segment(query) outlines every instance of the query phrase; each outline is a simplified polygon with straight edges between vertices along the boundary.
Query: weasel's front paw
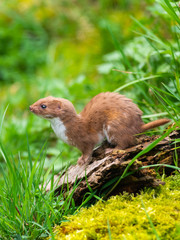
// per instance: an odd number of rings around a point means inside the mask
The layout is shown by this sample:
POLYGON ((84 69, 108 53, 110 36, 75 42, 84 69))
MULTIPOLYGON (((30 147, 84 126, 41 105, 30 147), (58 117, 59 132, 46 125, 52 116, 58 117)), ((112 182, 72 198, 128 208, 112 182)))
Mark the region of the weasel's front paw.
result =
POLYGON ((86 164, 87 165, 91 160, 91 156, 86 156, 82 155, 78 160, 77 164, 78 162, 78 166, 79 164, 81 166, 86 164))
POLYGON ((85 161, 82 155, 81 158, 80 156, 77 162, 78 164, 79 165, 81 166, 85 164, 85 161))

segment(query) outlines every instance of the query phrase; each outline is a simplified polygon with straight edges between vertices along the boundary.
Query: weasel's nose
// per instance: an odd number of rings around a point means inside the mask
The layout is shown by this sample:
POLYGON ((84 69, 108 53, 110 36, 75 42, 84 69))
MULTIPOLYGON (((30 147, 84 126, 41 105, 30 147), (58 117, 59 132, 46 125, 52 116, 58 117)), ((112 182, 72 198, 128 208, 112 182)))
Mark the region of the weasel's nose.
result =
POLYGON ((34 111, 33 110, 32 106, 29 107, 30 111, 34 111))

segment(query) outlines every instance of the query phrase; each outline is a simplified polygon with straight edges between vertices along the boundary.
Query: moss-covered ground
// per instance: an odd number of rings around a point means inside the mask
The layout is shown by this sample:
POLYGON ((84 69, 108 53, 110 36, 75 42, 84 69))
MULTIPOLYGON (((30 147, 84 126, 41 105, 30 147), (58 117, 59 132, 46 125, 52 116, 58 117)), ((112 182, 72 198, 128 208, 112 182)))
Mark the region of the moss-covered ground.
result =
POLYGON ((89 208, 84 208, 75 215, 67 217, 68 222, 64 222, 59 226, 55 226, 54 231, 56 240, 64 240, 66 239, 71 240, 99 239, 103 240, 112 239, 123 239, 132 240, 136 239, 141 240, 162 239, 166 240, 171 239, 176 240, 180 239, 180 174, 173 177, 170 177, 165 180, 166 184, 156 189, 146 190, 136 196, 127 194, 111 197, 107 202, 101 201, 89 208))

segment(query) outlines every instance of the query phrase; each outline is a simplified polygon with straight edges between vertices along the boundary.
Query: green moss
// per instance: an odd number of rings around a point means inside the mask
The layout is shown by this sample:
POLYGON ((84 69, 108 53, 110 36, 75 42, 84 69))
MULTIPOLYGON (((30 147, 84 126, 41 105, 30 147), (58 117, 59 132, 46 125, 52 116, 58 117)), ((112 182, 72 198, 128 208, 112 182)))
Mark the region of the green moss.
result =
POLYGON ((147 190, 136 196, 126 194, 112 197, 106 202, 100 201, 96 204, 88 209, 85 208, 75 215, 68 217, 69 222, 64 222, 59 226, 55 226, 54 231, 56 240, 62 239, 71 239, 75 240, 88 239, 125 239, 130 240, 139 239, 157 239, 159 235, 159 239, 180 239, 180 174, 173 177, 167 178, 166 185, 162 186, 155 190, 147 190))

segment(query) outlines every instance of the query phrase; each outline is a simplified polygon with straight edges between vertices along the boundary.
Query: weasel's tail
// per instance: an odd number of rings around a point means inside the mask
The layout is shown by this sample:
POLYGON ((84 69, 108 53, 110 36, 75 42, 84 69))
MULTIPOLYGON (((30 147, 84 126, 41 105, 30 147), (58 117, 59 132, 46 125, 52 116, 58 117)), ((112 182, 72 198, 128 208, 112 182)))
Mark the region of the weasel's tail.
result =
POLYGON ((153 128, 163 125, 171 121, 172 120, 166 119, 158 119, 160 120, 156 120, 143 125, 142 126, 141 128, 142 132, 146 131, 153 128))

